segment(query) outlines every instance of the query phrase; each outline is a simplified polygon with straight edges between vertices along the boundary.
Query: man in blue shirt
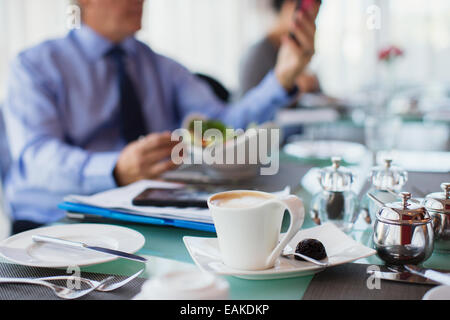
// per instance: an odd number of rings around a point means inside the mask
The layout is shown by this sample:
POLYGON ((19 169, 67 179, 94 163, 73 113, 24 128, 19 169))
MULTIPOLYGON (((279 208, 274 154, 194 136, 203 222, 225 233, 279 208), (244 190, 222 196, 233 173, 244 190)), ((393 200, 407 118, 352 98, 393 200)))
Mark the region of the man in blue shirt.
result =
POLYGON ((277 109, 287 104, 295 94, 295 80, 310 60, 314 52, 315 23, 312 14, 298 13, 291 29, 301 45, 289 38, 284 39, 277 65, 258 86, 235 104, 227 106, 217 99, 208 86, 175 61, 154 52, 133 36, 141 27, 143 0, 80 0, 83 23, 82 28, 69 32, 65 38, 47 41, 18 55, 12 64, 4 113, 12 158, 12 164, 5 185, 5 192, 14 218, 13 233, 58 220, 64 215, 56 206, 67 193, 91 194, 144 179, 154 178, 176 166, 168 159, 175 143, 170 140, 170 132, 179 127, 184 118, 193 113, 201 113, 211 118, 219 119, 236 128, 244 128, 249 122, 262 122, 272 119, 277 109))

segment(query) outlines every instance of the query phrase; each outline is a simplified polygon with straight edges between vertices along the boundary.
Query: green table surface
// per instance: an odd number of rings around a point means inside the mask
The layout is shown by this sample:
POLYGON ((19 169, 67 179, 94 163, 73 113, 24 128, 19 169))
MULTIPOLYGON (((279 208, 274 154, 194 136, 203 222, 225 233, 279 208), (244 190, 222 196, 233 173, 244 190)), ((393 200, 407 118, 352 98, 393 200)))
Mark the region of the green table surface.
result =
MULTIPOLYGON (((167 227, 134 224, 116 223, 118 224, 136 230, 145 236, 146 241, 144 247, 137 253, 149 258, 144 277, 149 278, 170 271, 191 269, 196 267, 181 239, 185 236, 208 237, 215 237, 215 233, 212 233, 167 227)), ((230 285, 230 299, 294 300, 302 298, 314 276, 308 276, 277 280, 246 280, 230 276, 226 278, 230 285)), ((282 189, 285 185, 290 185, 293 193, 301 197, 304 201, 307 212, 311 196, 307 191, 300 186, 301 178, 315 165, 306 161, 297 161, 291 158, 282 156, 282 163, 279 173, 273 177, 258 177, 256 181, 252 181, 251 185, 266 191, 274 191, 282 189)), ((137 263, 119 259, 111 262, 82 268, 82 271, 122 275, 130 275, 137 271, 141 266, 137 263)), ((367 227, 363 219, 359 219, 356 224, 351 236, 358 241, 371 247, 371 229, 367 227)), ((450 270, 450 262, 449 255, 434 253, 432 257, 424 263, 425 267, 444 269, 450 270)), ((430 188, 438 188, 440 182, 450 178, 448 174, 431 176, 434 185, 430 188)), ((384 263, 376 256, 356 261, 355 263, 375 264, 379 265, 384 263)), ((310 228, 315 226, 307 213, 303 228, 310 228)), ((74 223, 64 219, 58 223, 74 223)), ((283 229, 286 230, 287 221, 283 221, 283 229)), ((239 186, 245 188, 245 184, 239 186)))
MULTIPOLYGON (((146 242, 144 246, 138 253, 149 258, 146 268, 145 276, 149 277, 170 271, 196 268, 182 240, 184 236, 209 237, 216 237, 214 233, 167 227, 131 224, 119 224, 140 232, 145 236, 146 242)), ((226 278, 230 285, 230 299, 255 299, 270 300, 281 299, 286 300, 301 299, 313 277, 311 276, 277 280, 246 280, 230 276, 226 278)), ((239 188, 260 186, 260 190, 271 191, 278 191, 289 185, 295 193, 306 193, 299 188, 301 178, 314 165, 307 162, 290 161, 282 157, 283 163, 276 178, 272 177, 259 177, 255 180, 239 185, 239 188)), ((139 266, 137 263, 121 260, 82 268, 82 271, 124 275, 129 275, 135 272, 139 266)), ((303 226, 314 226, 308 218, 303 226)), ((288 221, 283 221, 284 230, 288 221)))

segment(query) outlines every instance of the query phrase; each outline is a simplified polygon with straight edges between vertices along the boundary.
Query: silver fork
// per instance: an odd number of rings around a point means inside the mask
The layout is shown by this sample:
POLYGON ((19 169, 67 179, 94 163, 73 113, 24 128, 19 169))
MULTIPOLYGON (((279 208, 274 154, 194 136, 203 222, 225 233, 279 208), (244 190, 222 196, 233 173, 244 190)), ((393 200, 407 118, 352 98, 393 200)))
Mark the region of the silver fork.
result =
POLYGON ((41 285, 50 288, 59 298, 66 299, 76 299, 88 294, 96 289, 105 283, 111 280, 114 277, 109 277, 100 282, 95 285, 90 286, 89 288, 80 290, 72 289, 54 284, 41 279, 19 278, 6 278, 0 277, 0 284, 4 283, 17 284, 24 284, 41 285))
POLYGON ((86 278, 78 277, 70 275, 64 276, 56 276, 37 278, 37 280, 50 281, 65 280, 69 280, 80 281, 85 283, 91 287, 95 287, 95 291, 108 292, 118 289, 123 286, 139 276, 145 270, 141 268, 141 270, 131 276, 126 278, 119 282, 113 282, 115 278, 114 275, 106 279, 109 281, 104 281, 100 282, 86 278))

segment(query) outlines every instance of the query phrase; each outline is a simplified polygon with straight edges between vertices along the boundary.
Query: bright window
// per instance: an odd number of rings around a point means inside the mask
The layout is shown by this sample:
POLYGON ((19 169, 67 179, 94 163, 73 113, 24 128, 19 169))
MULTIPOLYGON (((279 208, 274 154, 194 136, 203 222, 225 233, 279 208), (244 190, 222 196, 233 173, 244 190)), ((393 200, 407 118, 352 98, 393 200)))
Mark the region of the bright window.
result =
MULTIPOLYGON (((394 44, 405 50, 405 56, 396 67, 395 74, 398 80, 421 84, 433 82, 450 83, 450 10, 450 1, 445 0, 331 0, 323 0, 323 7, 318 19, 317 52, 313 67, 319 75, 323 88, 330 93, 339 96, 354 92, 374 82, 377 74, 377 50, 385 45, 394 44), (375 5, 380 9, 380 30, 370 30, 366 24, 370 16, 367 10, 375 5)), ((154 49, 181 62, 193 71, 207 73, 217 78, 232 90, 237 89, 239 62, 247 47, 263 35, 272 22, 272 15, 268 0, 147 0, 143 29, 137 37, 149 43, 154 49)), ((4 93, 8 63, 18 52, 48 38, 65 35, 66 31, 68 0, 0 0, 0 98, 4 93)))

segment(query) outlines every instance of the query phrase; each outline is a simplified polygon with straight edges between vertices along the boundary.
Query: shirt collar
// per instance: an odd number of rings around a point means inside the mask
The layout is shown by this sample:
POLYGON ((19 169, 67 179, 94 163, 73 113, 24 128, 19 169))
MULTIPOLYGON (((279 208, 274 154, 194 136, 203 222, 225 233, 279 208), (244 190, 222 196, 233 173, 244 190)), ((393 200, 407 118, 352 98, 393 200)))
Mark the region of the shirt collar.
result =
MULTIPOLYGON (((111 48, 117 45, 102 36, 88 26, 83 24, 80 28, 73 31, 75 37, 78 41, 82 49, 89 58, 94 61, 99 59, 103 57, 111 48)), ((125 39, 120 43, 118 44, 127 54, 134 55, 137 53, 137 41, 134 36, 130 36, 125 39)))

